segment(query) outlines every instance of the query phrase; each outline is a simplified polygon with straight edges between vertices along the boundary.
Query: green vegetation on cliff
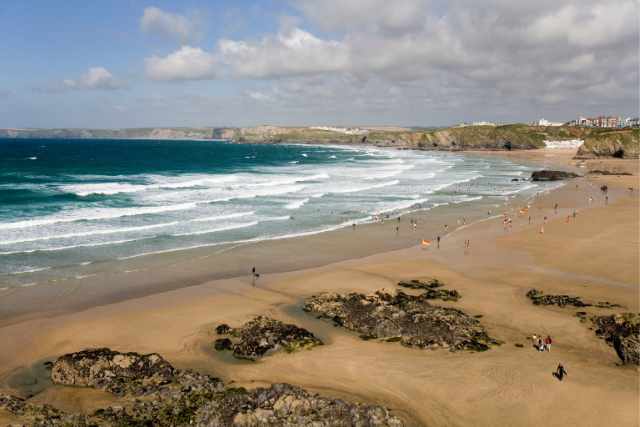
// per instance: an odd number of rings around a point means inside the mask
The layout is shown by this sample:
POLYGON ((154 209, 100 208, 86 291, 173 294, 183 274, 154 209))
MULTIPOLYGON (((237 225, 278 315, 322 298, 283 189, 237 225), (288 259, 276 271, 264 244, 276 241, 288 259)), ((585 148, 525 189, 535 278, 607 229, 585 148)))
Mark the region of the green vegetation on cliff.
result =
POLYGON ((584 143, 579 149, 576 156, 578 158, 613 157, 618 158, 640 158, 640 129, 629 129, 613 130, 602 129, 592 131, 585 139, 584 143))

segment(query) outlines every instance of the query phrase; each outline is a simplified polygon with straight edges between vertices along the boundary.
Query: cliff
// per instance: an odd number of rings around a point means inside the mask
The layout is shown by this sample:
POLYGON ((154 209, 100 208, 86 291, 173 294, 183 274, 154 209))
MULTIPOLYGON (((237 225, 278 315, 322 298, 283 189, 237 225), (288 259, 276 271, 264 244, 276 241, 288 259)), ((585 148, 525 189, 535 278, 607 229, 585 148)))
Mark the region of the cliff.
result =
POLYGON ((623 129, 619 130, 604 130, 594 131, 586 137, 584 143, 578 150, 576 158, 581 159, 588 159, 602 157, 627 158, 636 159, 640 158, 640 129, 623 129))
POLYGON ((117 139, 212 139, 214 136, 214 129, 210 128, 167 128, 140 128, 118 129, 92 129, 72 128, 50 129, 0 129, 0 138, 94 138, 117 139))
POLYGON ((410 149, 454 151, 475 150, 505 150, 534 149, 544 147, 544 140, 586 139, 585 146, 580 149, 579 156, 589 157, 621 155, 625 157, 638 157, 638 130, 613 130, 572 127, 541 127, 522 124, 511 124, 499 126, 473 126, 442 128, 369 127, 356 134, 332 130, 304 127, 261 126, 240 128, 225 127, 187 128, 166 127, 162 128, 98 129, 0 129, 0 138, 99 138, 122 139, 200 139, 204 140, 219 139, 250 143, 297 143, 320 144, 367 144, 383 147, 393 147, 410 149), (622 148, 622 154, 616 154, 622 148))
POLYGON ((359 144, 364 143, 379 146, 431 150, 459 151, 468 150, 489 150, 534 149, 544 147, 544 139, 570 139, 582 137, 587 131, 580 128, 547 128, 535 127, 522 124, 499 126, 473 126, 433 129, 394 129, 372 128, 364 135, 353 135, 337 132, 306 128, 295 128, 268 126, 235 129, 232 139, 238 142, 267 143, 322 143, 359 144))

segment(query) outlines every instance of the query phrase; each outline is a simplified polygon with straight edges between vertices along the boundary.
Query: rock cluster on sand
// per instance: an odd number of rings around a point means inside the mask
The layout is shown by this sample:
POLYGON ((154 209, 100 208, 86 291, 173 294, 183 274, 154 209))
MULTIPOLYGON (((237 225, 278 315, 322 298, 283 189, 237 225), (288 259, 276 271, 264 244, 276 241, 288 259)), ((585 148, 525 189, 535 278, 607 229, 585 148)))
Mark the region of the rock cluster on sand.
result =
POLYGON ((595 328, 595 333, 602 338, 608 343, 613 346, 623 363, 630 364, 640 365, 640 313, 624 313, 615 315, 603 316, 595 316, 591 318, 595 328))
POLYGON ((14 396, 0 395, 0 408, 18 417, 27 425, 46 426, 200 426, 319 426, 402 426, 403 422, 384 407, 347 402, 340 399, 326 398, 287 384, 275 384, 267 388, 248 390, 241 388, 225 388, 221 380, 210 376, 176 369, 158 355, 141 355, 134 353, 119 353, 106 349, 79 352, 61 357, 53 366, 63 366, 66 373, 64 384, 84 385, 112 391, 112 387, 104 384, 119 384, 115 389, 121 397, 122 405, 100 409, 89 415, 65 413, 47 405, 35 405, 14 396), (155 381, 157 372, 150 373, 147 366, 116 368, 109 360, 124 358, 143 365, 148 362, 151 356, 159 359, 151 365, 160 366, 162 381, 155 381), (139 385, 148 383, 143 397, 139 393, 139 385))
POLYGON ((532 301, 534 305, 556 305, 560 307, 570 306, 581 307, 586 307, 591 306, 591 304, 583 302, 580 297, 565 295, 545 295, 542 290, 532 289, 527 292, 526 296, 532 301))
POLYGON ((445 301, 457 301, 461 297, 457 290, 440 289, 444 284, 437 279, 432 279, 428 281, 413 280, 398 282, 398 286, 411 289, 423 290, 424 291, 422 295, 425 299, 439 299, 445 301))
POLYGON ((593 303, 582 301, 581 297, 565 295, 555 295, 549 294, 545 295, 543 291, 535 289, 530 289, 526 295, 533 303, 535 305, 555 305, 561 307, 571 306, 578 307, 586 307, 609 308, 618 308, 622 307, 621 305, 604 301, 593 303))
POLYGON ((410 295, 400 292, 394 295, 379 291, 370 295, 358 293, 341 294, 333 293, 325 293, 307 298, 304 305, 304 310, 317 315, 318 317, 332 320, 334 324, 359 333, 363 339, 384 339, 390 341, 399 341, 405 346, 430 349, 447 348, 451 351, 466 350, 485 351, 492 344, 499 344, 488 335, 478 320, 457 309, 430 305, 427 297, 410 295))
POLYGON ((304 349, 309 349, 324 344, 309 331, 292 324, 286 324, 278 320, 259 315, 238 328, 232 328, 224 324, 217 327, 216 332, 221 335, 228 335, 233 339, 223 338, 216 340, 215 345, 216 350, 232 350, 234 357, 254 360, 262 357, 267 353, 283 349, 288 352, 292 352, 304 349))
POLYGON ((174 370, 170 364, 157 354, 122 353, 105 348, 91 349, 65 355, 56 360, 51 369, 51 378, 54 383, 66 385, 86 386, 105 390, 117 395, 132 394, 139 395, 144 394, 155 387, 171 382, 174 376, 174 370))
POLYGON ((571 172, 552 170, 542 170, 538 171, 534 171, 531 176, 532 181, 555 181, 573 178, 579 177, 579 175, 571 172))

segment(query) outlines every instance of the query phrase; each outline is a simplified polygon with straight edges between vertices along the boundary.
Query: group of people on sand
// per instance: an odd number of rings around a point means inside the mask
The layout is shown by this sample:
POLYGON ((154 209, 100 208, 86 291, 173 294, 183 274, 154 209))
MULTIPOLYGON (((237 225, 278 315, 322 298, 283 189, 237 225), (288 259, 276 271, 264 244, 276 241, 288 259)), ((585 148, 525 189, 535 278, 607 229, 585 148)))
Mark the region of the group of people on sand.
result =
POLYGON ((548 334, 545 339, 541 335, 539 336, 535 334, 532 337, 532 341, 534 348, 536 348, 539 352, 543 352, 545 351, 550 352, 552 343, 552 339, 548 334))
MULTIPOLYGON (((546 351, 550 353, 552 342, 553 344, 552 338, 548 335, 544 339, 542 335, 533 334, 531 338, 533 346, 537 351, 542 352, 546 351)), ((567 377, 568 372, 560 362, 552 375, 560 381, 562 381, 566 375, 567 377)))

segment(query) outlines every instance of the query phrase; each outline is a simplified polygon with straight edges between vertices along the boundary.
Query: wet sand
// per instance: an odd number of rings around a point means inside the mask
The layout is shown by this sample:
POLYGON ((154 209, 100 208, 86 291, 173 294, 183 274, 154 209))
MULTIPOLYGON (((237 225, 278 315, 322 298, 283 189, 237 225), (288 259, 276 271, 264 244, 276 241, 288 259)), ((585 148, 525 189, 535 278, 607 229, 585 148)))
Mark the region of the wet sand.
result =
MULTIPOLYGON (((441 249, 399 246, 397 250, 376 253, 377 233, 386 233, 393 242, 395 224, 375 225, 333 234, 344 237, 333 241, 330 233, 288 241, 272 257, 300 256, 301 248, 326 244, 327 257, 315 262, 316 267, 262 275, 255 288, 246 275, 138 297, 131 291, 101 305, 68 304, 56 314, 45 310, 6 316, 0 329, 0 380, 5 390, 26 393, 39 391, 33 400, 53 403, 67 409, 89 410, 111 398, 86 390, 32 385, 41 376, 36 362, 87 347, 107 346, 122 351, 158 352, 180 367, 192 367, 245 386, 287 381, 325 394, 387 405, 415 425, 444 426, 467 426, 526 425, 637 426, 639 421, 639 369, 620 365, 615 352, 574 316, 577 309, 536 307, 524 296, 532 286, 549 293, 570 293, 594 301, 607 301, 625 306, 625 310, 588 307, 584 312, 605 314, 639 310, 639 204, 637 176, 588 176, 538 198, 530 210, 532 225, 525 216, 516 216, 519 201, 498 211, 514 209, 514 227, 505 232, 500 218, 486 219, 486 212, 473 213, 478 222, 453 231, 444 237, 441 249), (366 341, 300 311, 303 298, 325 290, 371 292, 382 288, 393 290, 400 279, 436 277, 463 295, 459 302, 438 302, 479 316, 491 335, 505 343, 484 353, 457 353, 411 349, 392 343, 366 341), (294 354, 277 354, 255 363, 235 361, 211 349, 217 323, 237 325, 260 313, 307 327, 328 345, 294 354), (370 244, 372 253, 344 261, 327 263, 332 249, 337 253, 370 244), (526 338, 535 333, 554 337, 552 352, 535 352, 526 338), (561 383, 551 375, 559 361, 566 367, 569 376, 561 383), (605 205, 598 188, 603 182, 609 185, 609 205, 605 205), (544 234, 538 233, 543 216, 549 217, 544 234), (566 216, 577 210, 576 220, 566 223, 566 216), (466 254, 463 241, 472 242, 466 254), (559 203, 559 213, 554 213, 553 204, 559 203), (588 195, 593 195, 594 203, 588 204, 588 195)), ((571 153, 542 152, 498 154, 529 156, 531 161, 566 165, 571 153)), ((456 222, 454 215, 421 234, 438 232, 444 221, 456 222)), ((211 263, 228 263, 232 259, 209 254, 211 263)), ((246 266, 248 259, 235 259, 235 266, 246 266)), ((410 233, 408 221, 403 220, 403 233, 410 233)), ((14 295, 16 304, 28 297, 14 295)), ((192 265, 207 269, 195 258, 192 265)))

